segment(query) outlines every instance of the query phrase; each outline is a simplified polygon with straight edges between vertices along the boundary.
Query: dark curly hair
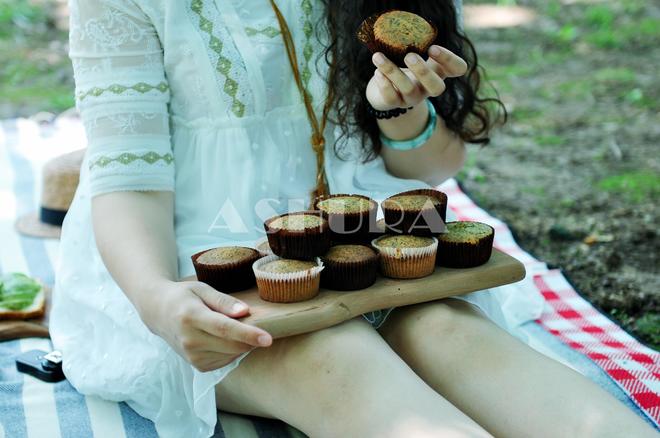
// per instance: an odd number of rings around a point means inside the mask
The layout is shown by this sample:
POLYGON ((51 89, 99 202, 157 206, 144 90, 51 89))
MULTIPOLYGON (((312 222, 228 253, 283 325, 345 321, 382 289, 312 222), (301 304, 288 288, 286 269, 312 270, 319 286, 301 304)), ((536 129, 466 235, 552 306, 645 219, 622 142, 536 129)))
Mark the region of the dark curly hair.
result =
POLYGON ((465 60, 470 68, 463 77, 446 79, 446 91, 440 96, 431 100, 448 128, 459 135, 464 141, 484 145, 490 143, 489 132, 497 121, 505 122, 507 117, 506 109, 498 97, 483 97, 479 95, 482 73, 474 46, 458 27, 456 11, 452 0, 414 1, 390 0, 323 0, 326 8, 327 30, 330 40, 324 52, 324 59, 331 66, 328 82, 335 95, 334 110, 331 120, 341 128, 342 135, 334 146, 336 154, 341 157, 342 145, 349 137, 361 136, 365 161, 372 159, 379 154, 381 147, 378 126, 374 118, 367 113, 367 103, 364 93, 375 68, 371 61, 371 53, 356 39, 356 31, 365 18, 379 12, 391 9, 401 9, 421 15, 432 21, 439 28, 436 43, 450 50, 465 60), (333 66, 332 59, 342 60, 333 66))

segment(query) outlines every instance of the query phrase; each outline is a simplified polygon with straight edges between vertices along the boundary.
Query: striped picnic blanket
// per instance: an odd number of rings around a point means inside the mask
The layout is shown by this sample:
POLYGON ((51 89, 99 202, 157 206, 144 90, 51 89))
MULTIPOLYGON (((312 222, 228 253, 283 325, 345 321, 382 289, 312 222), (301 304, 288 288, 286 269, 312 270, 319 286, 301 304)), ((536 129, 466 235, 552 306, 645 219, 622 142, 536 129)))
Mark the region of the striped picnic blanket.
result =
MULTIPOLYGON (((496 227, 496 246, 521 260, 535 280, 538 290, 546 299, 546 310, 538 323, 529 323, 522 327, 532 347, 572 367, 595 381, 652 423, 657 425, 660 389, 660 354, 641 345, 579 297, 558 271, 548 269, 546 265, 519 248, 505 224, 488 214, 473 203, 452 179, 440 188, 449 195, 451 209, 462 219, 480 220, 496 227)), ((22 352, 34 349, 51 350, 50 342, 44 338, 0 343, 0 438, 73 437, 145 437, 156 436, 153 424, 138 415, 124 403, 108 402, 92 396, 82 396, 66 381, 55 384, 44 383, 15 371, 14 358, 22 352)), ((0 266, 0 272, 24 272, 41 279, 47 284, 52 284, 58 244, 56 240, 43 240, 19 236, 14 232, 13 223, 16 217, 35 209, 38 203, 41 180, 40 167, 50 158, 85 146, 84 130, 76 118, 60 118, 53 124, 40 124, 26 119, 8 120, 0 123, 0 266)), ((215 437, 302 437, 302 433, 279 421, 229 414, 220 412, 215 437)))

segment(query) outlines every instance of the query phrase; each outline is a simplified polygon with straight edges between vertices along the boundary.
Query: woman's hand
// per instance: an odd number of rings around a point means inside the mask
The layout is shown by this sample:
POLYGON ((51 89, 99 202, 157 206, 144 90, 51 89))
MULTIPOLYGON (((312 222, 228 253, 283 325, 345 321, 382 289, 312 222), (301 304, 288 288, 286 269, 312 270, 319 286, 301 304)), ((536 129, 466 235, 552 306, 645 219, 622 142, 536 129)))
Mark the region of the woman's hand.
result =
POLYGON ((464 75, 467 71, 467 65, 464 60, 443 47, 433 45, 429 50, 429 59, 425 61, 418 54, 410 53, 406 55, 405 62, 408 68, 400 69, 382 53, 375 53, 371 60, 377 68, 367 87, 366 95, 369 102, 376 110, 384 111, 396 108, 405 108, 415 106, 429 97, 436 97, 442 94, 446 89, 444 79, 451 77, 458 77, 464 75))
POLYGON ((233 318, 248 315, 248 305, 228 295, 219 292, 204 283, 192 281, 167 282, 154 290, 153 296, 158 298, 151 301, 153 307, 142 311, 141 316, 151 331, 166 340, 171 347, 200 371, 205 372, 217 369, 229 363, 241 354, 257 347, 266 347, 272 344, 272 337, 265 331, 254 326, 242 323, 233 318))

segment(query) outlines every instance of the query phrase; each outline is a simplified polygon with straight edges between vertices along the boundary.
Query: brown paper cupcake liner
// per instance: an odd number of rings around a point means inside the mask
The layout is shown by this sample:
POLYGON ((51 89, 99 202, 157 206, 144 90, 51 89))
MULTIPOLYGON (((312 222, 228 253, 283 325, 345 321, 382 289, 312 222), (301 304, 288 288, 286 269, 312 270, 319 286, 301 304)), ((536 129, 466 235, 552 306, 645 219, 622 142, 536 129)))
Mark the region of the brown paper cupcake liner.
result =
POLYGON ((317 267, 303 271, 291 273, 275 273, 265 272, 259 269, 266 264, 281 258, 277 256, 273 255, 259 259, 253 263, 252 268, 255 276, 260 298, 266 301, 278 303, 290 303, 308 300, 315 297, 320 292, 320 283, 321 273, 324 267, 321 261, 317 258, 317 267))
POLYGON ((410 279, 426 277, 434 272, 435 268, 438 240, 433 236, 433 244, 422 248, 396 248, 378 247, 378 238, 372 242, 372 246, 380 251, 380 266, 382 274, 387 277, 397 279, 410 279))
POLYGON ((272 251, 268 242, 268 239, 269 238, 265 237, 260 239, 255 242, 255 248, 259 253, 261 257, 265 257, 270 255, 274 255, 272 251))
POLYGON ((246 290, 254 286, 256 282, 254 274, 252 270, 252 264, 259 258, 259 254, 255 249, 253 257, 238 262, 219 265, 198 264, 196 259, 209 250, 205 250, 195 254, 191 257, 198 281, 205 283, 217 290, 224 293, 231 293, 246 290))
POLYGON ((342 291, 349 291, 365 289, 374 284, 376 280, 379 266, 379 257, 377 253, 372 258, 362 261, 332 261, 325 259, 323 260, 324 270, 321 276, 321 286, 326 289, 342 291))
POLYGON ((320 216, 319 212, 305 212, 291 213, 273 217, 266 221, 264 225, 267 235, 270 248, 275 255, 285 258, 304 260, 311 260, 326 253, 331 248, 331 237, 328 224, 326 219, 319 227, 309 228, 299 230, 271 229, 269 225, 279 217, 304 214, 320 216))
MULTIPOLYGON (((426 47, 419 47, 411 46, 403 48, 392 47, 381 42, 376 39, 374 33, 374 25, 380 15, 393 10, 387 10, 372 15, 363 21, 357 31, 357 39, 368 48, 371 53, 382 52, 393 62, 399 67, 406 68, 405 57, 407 53, 416 53, 425 58, 429 49, 433 42, 426 47)), ((437 39, 438 30, 434 23, 426 17, 422 17, 433 27, 437 39)))
POLYGON ((431 189, 418 189, 399 193, 385 200, 381 205, 384 215, 385 222, 388 232, 395 234, 408 234, 420 236, 431 237, 445 231, 445 225, 448 196, 442 192, 431 189), (401 195, 424 195, 437 199, 441 202, 432 208, 406 211, 400 208, 396 208, 386 207, 386 201, 401 195))
POLYGON ((486 237, 480 239, 476 242, 450 242, 439 239, 436 262, 438 266, 453 268, 468 268, 480 266, 488 262, 492 254, 494 238, 494 228, 493 233, 486 237))
POLYGON ((350 194, 335 194, 317 198, 314 203, 314 210, 319 212, 321 216, 328 220, 332 241, 338 243, 343 243, 364 242, 368 240, 370 229, 375 226, 378 204, 372 199, 366 196, 350 194), (367 200, 371 203, 370 210, 356 213, 330 213, 323 210, 319 209, 318 204, 322 201, 338 197, 355 197, 367 200))

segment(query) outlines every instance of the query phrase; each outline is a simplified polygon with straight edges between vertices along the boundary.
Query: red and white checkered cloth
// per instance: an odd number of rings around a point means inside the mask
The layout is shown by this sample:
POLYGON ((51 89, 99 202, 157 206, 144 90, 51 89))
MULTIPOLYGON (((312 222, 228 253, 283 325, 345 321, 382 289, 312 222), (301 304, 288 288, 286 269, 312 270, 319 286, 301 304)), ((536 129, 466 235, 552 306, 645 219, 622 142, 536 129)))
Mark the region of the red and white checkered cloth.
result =
POLYGON ((660 426, 660 353, 643 345, 602 314, 576 292, 559 270, 550 270, 544 263, 537 260, 518 246, 506 224, 490 215, 474 203, 460 188, 454 180, 450 180, 439 188, 449 196, 449 207, 460 220, 480 221, 495 227, 495 247, 520 260, 533 278, 538 291, 545 299, 544 311, 537 322, 550 333, 575 350, 587 356, 606 372, 657 426, 660 426))

